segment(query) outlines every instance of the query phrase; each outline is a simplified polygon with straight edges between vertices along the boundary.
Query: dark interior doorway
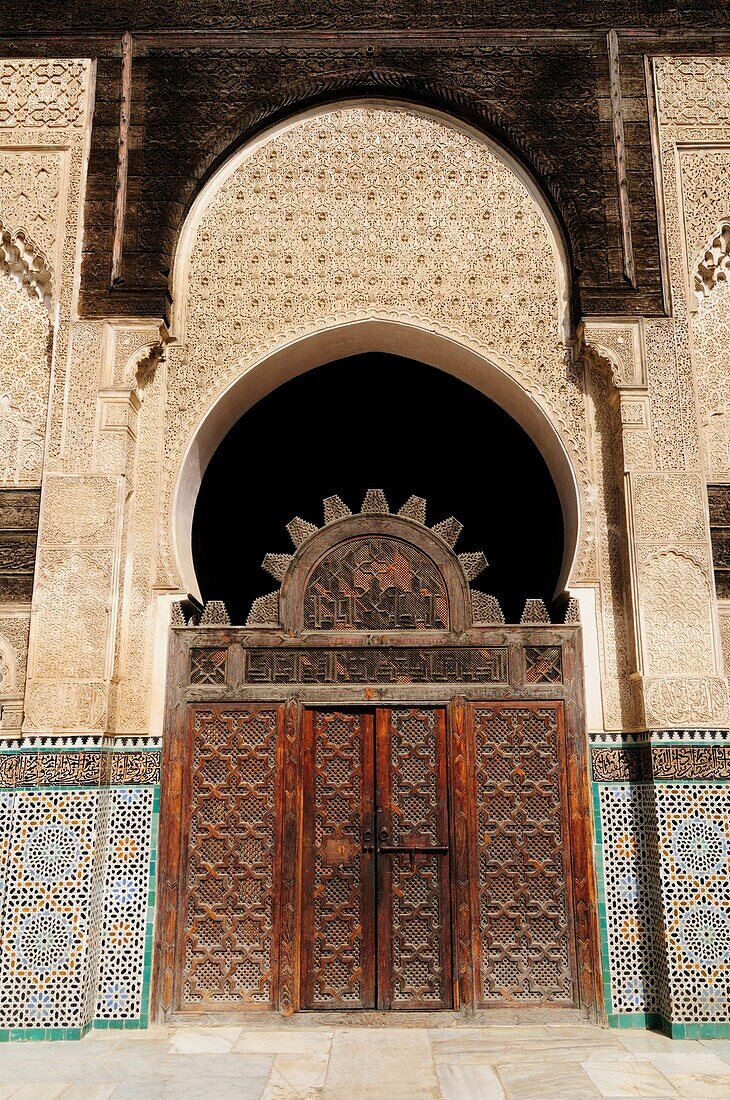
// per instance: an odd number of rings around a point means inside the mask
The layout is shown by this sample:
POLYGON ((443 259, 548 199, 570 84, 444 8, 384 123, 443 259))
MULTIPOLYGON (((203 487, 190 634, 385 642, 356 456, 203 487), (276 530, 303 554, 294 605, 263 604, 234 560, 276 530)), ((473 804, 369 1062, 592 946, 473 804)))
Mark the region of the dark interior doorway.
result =
POLYGON ((323 498, 336 493, 356 512, 367 488, 383 488, 394 511, 413 493, 427 498, 429 525, 453 514, 465 525, 456 551, 484 550, 490 565, 474 586, 498 597, 508 622, 518 622, 526 597, 553 598, 563 556, 563 520, 558 494, 541 453, 520 426, 500 407, 467 384, 435 368, 395 356, 372 353, 329 363, 286 383, 261 400, 236 423, 217 449, 202 480, 193 521, 193 559, 203 599, 224 599, 233 623, 243 623, 254 598, 272 590, 274 583, 260 567, 266 552, 291 552, 291 544, 284 525, 297 514, 320 525, 323 498))

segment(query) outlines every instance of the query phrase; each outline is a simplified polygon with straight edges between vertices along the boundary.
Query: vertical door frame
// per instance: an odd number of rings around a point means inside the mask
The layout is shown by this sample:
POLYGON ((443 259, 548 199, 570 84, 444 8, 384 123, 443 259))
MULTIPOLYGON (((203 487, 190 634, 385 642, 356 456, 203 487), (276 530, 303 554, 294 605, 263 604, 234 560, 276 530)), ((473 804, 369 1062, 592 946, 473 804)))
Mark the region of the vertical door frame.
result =
POLYGON ((449 705, 447 717, 447 740, 448 744, 450 820, 452 857, 451 865, 452 913, 452 966, 454 990, 454 1007, 473 1011, 477 1001, 478 975, 478 867, 476 837, 477 833, 473 735, 469 705, 463 696, 455 696, 449 705))

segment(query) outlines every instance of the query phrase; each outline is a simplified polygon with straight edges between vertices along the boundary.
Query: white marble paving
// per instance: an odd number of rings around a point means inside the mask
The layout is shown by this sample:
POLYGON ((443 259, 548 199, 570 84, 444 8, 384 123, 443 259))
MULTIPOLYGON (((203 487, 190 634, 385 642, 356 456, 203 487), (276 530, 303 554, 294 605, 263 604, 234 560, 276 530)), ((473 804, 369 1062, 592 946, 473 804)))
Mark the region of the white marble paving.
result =
POLYGON ((588 1026, 510 1025, 428 1027, 414 1026, 414 1021, 377 1026, 295 1020, 243 1026, 155 1027, 143 1032, 98 1031, 79 1043, 16 1043, 0 1045, 0 1100, 309 1100, 595 1100, 640 1097, 730 1100, 730 1041, 673 1041, 653 1032, 610 1031, 588 1026))
POLYGON ((677 1092, 662 1073, 648 1061, 608 1061, 596 1059, 588 1059, 582 1063, 582 1067, 589 1076, 602 1097, 677 1097, 677 1092))
POLYGON ((437 1065, 437 1071, 442 1100, 505 1100, 506 1095, 496 1070, 489 1065, 465 1064, 458 1062, 437 1065))

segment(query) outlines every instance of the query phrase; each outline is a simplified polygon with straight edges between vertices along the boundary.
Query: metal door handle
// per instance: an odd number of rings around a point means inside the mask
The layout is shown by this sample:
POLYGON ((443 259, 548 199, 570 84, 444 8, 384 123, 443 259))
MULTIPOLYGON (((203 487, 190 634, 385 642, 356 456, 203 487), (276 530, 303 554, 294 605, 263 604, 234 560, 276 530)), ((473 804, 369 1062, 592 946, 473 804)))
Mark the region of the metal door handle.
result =
POLYGON ((379 826, 377 835, 380 842, 388 841, 389 836, 389 831, 387 825, 383 821, 385 814, 382 807, 377 807, 376 814, 376 820, 379 826))
POLYGON ((413 847, 407 847, 387 845, 380 845, 378 851, 390 854, 407 854, 411 853, 418 854, 447 854, 449 850, 447 846, 413 847))

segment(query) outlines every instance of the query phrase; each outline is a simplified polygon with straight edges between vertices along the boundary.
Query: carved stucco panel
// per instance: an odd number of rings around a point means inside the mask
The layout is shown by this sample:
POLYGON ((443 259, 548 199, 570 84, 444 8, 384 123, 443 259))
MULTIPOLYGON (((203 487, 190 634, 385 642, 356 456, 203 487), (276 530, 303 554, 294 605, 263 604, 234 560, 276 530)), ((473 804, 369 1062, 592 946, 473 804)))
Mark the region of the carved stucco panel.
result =
POLYGON ((610 363, 613 381, 616 386, 634 387, 644 383, 644 370, 641 329, 638 322, 633 324, 614 322, 587 321, 583 324, 586 343, 610 363))
POLYGON ((661 544, 683 542, 704 544, 707 540, 706 509, 706 489, 700 474, 688 472, 670 473, 635 473, 631 478, 634 521, 634 535, 638 543, 652 543, 661 544))
POLYGON ((719 678, 668 677, 657 679, 645 679, 644 684, 647 724, 654 727, 697 725, 716 726, 727 725, 729 719, 727 681, 719 678))
POLYGON ((661 119, 666 125, 687 126, 717 125, 730 127, 730 97, 727 92, 730 87, 730 58, 714 57, 664 57, 656 59, 656 80, 661 106, 661 119))
POLYGON ((730 481, 730 285, 725 282, 717 284, 702 302, 691 320, 692 339, 700 422, 707 475, 709 481, 730 481))
POLYGON ((67 157, 65 151, 16 150, 2 147, 3 133, 0 129, 0 215, 5 225, 26 232, 55 269, 61 227, 62 209, 62 189, 67 157))
POLYGON ((99 703, 101 687, 111 674, 113 636, 118 591, 119 547, 118 530, 121 518, 123 478, 100 476, 47 475, 39 536, 38 572, 34 591, 25 728, 38 728, 38 715, 45 714, 41 730, 89 729, 90 715, 106 712, 106 697, 99 703), (72 717, 72 702, 76 697, 82 709, 72 717), (61 709, 54 717, 50 709, 55 699, 61 709))
POLYGON ((113 477, 72 477, 50 476, 45 485, 45 505, 42 526, 42 544, 46 547, 113 547, 117 520, 116 499, 117 479, 113 477))
POLYGON ((623 439, 624 465, 627 470, 645 471, 653 469, 655 464, 653 444, 653 437, 650 431, 625 430, 623 439))
MULTIPOLYGON (((730 299, 727 283, 721 280, 705 296, 696 294, 696 278, 699 265, 703 260, 721 221, 730 218, 730 149, 726 144, 721 147, 679 148, 679 160, 684 222, 685 255, 690 306, 699 308, 690 312, 690 324, 700 428, 708 476, 715 480, 726 480, 730 467, 728 452, 728 405, 730 386, 728 381, 727 356, 730 345, 730 299)), ((730 142, 730 123, 726 119, 721 137, 730 142)), ((680 130, 674 136, 678 142, 683 135, 680 130)))
POLYGON ((7 678, 3 679, 0 674, 0 697, 5 696, 22 695, 25 686, 30 616, 29 612, 8 611, 0 611, 0 643, 11 651, 12 655, 13 683, 7 678))
POLYGON ((89 62, 83 59, 59 59, 49 58, 27 59, 5 58, 0 61, 0 128, 84 128, 86 120, 89 62))
POLYGON ((148 355, 151 348, 160 343, 160 329, 149 325, 130 327, 115 326, 112 337, 113 343, 112 360, 110 368, 111 381, 117 386, 131 386, 135 384, 136 369, 140 359, 148 355))
POLYGON ((86 59, 4 59, 0 59, 0 164, 11 169, 0 184, 0 215, 4 224, 25 229, 45 254, 53 269, 57 321, 54 346, 54 391, 50 396, 50 431, 45 462, 53 461, 59 453, 67 394, 68 338, 73 305, 85 154, 88 146, 93 90, 94 63, 86 59))
POLYGON ((679 157, 686 254, 690 295, 694 290, 693 274, 711 239, 720 219, 730 217, 730 148, 701 148, 697 149, 680 149, 679 157))
POLYGON ((719 626, 725 673, 726 676, 730 675, 730 601, 720 601, 718 606, 719 614, 719 626))
MULTIPOLYGON (((678 345, 682 345, 682 336, 676 333, 677 321, 670 318, 652 318, 645 321, 646 366, 649 391, 654 455, 659 469, 681 469, 698 465, 699 458, 698 436, 694 404, 694 392, 688 343, 685 351, 678 351, 678 345)), ((686 318, 684 324, 685 341, 689 341, 686 318)))
POLYGON ((42 303, 33 300, 6 275, 0 273, 0 425, 0 485, 39 485, 41 477, 50 373, 50 321, 48 312, 42 303))
POLYGON ((7 698, 15 695, 17 682, 16 669, 16 657, 14 649, 8 638, 0 633, 0 699, 7 698))
POLYGON ((93 449, 98 393, 100 384, 103 325, 99 323, 75 322, 71 328, 67 362, 68 391, 72 398, 65 403, 63 418, 62 449, 62 469, 68 472, 91 469, 93 461, 93 449))
MULTIPOLYGON (((582 368, 563 347, 563 292, 558 275, 560 261, 542 210, 522 180, 482 142, 434 118, 395 109, 367 106, 340 108, 302 120, 258 146, 220 186, 203 215, 188 258, 185 349, 169 356, 163 525, 168 538, 173 481, 183 453, 204 414, 235 377, 291 339, 360 317, 401 320, 453 337, 504 367, 536 398, 561 433, 579 476, 586 520, 579 576, 594 576, 594 518, 586 464, 585 399, 582 368)), ((178 585, 169 544, 162 546, 160 584, 178 585)))
POLYGON ((688 310, 696 304, 694 288, 688 286, 688 270, 692 267, 704 240, 723 215, 727 189, 725 161, 727 151, 718 159, 716 146, 730 140, 730 96, 726 77, 728 61, 721 58, 657 58, 653 62, 657 98, 658 136, 666 225, 667 252, 674 319, 651 321, 646 326, 647 340, 652 329, 653 354, 647 358, 653 361, 652 398, 661 420, 654 420, 660 443, 658 458, 660 466, 699 466, 699 419, 694 398, 694 383, 688 310), (691 90, 705 87, 703 92, 694 103, 691 90), (675 460, 670 456, 673 442, 675 446, 675 460), (703 181, 703 171, 711 174, 703 181))
POLYGON ((25 731, 62 732, 70 731, 87 732, 103 732, 106 728, 107 685, 105 681, 91 682, 36 681, 28 685, 25 700, 25 716, 23 727, 25 731))
POLYGON ((643 644, 646 676, 711 675, 715 672, 710 596, 706 564, 685 552, 672 549, 657 551, 641 549, 638 556, 643 644))
POLYGON ((624 467, 626 471, 648 471, 654 469, 655 462, 649 393, 641 393, 630 389, 620 392, 620 414, 622 433, 622 444, 624 467))
POLYGON ((41 551, 37 583, 37 606, 35 643, 33 653, 33 671, 43 678, 84 679, 103 679, 106 669, 106 639, 113 559, 113 551, 96 549, 87 551, 67 549, 51 550, 46 548, 41 551))

